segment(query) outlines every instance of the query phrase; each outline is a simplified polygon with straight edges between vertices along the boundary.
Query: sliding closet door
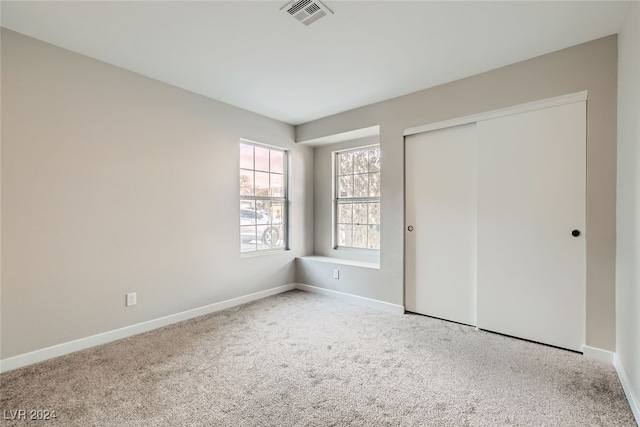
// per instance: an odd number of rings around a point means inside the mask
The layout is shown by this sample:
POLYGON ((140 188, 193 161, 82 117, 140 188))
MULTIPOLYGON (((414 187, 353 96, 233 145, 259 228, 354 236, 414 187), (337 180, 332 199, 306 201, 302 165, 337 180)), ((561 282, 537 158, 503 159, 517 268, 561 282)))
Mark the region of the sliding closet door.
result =
POLYGON ((583 349, 585 330, 585 225, 586 103, 580 102, 479 122, 478 127, 478 327, 485 329, 579 351, 583 349))
POLYGON ((405 138, 406 237, 405 304, 406 310, 467 324, 476 325, 476 187, 477 149, 476 124, 471 124, 409 136, 405 138))

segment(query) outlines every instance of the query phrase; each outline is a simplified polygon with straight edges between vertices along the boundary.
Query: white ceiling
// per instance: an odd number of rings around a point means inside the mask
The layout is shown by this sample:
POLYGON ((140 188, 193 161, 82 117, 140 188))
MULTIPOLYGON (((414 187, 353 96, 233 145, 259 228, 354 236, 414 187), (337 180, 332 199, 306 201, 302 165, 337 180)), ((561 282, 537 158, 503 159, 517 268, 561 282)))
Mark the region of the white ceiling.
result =
POLYGON ((194 92, 291 124, 298 124, 451 81, 618 32, 629 1, 536 1, 460 2, 408 1, 325 1, 334 14, 306 27, 280 9, 287 1, 257 1, 116 1, 70 1, 66 2, 2 1, 1 20, 2 26, 71 50, 194 92))

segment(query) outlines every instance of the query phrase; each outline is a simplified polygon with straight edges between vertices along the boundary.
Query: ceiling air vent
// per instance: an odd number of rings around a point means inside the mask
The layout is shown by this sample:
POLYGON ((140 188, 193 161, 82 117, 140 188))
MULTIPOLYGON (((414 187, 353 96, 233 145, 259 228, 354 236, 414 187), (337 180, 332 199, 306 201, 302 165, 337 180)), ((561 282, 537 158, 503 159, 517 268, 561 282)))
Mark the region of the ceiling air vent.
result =
POLYGON ((332 14, 334 13, 318 0, 295 0, 287 4, 280 10, 284 10, 289 14, 294 17, 300 22, 308 26, 326 15, 332 14))

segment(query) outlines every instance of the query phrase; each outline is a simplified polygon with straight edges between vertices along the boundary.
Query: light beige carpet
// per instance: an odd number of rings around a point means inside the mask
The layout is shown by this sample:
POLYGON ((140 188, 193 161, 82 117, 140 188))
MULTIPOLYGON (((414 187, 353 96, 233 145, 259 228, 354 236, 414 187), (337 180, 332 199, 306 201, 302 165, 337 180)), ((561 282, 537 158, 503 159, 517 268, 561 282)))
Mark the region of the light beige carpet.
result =
POLYGON ((3 421, 6 425, 113 426, 573 426, 635 426, 634 419, 612 366, 584 359, 581 355, 422 316, 390 314, 301 291, 294 291, 0 375, 1 411, 41 409, 56 410, 56 421, 3 421))

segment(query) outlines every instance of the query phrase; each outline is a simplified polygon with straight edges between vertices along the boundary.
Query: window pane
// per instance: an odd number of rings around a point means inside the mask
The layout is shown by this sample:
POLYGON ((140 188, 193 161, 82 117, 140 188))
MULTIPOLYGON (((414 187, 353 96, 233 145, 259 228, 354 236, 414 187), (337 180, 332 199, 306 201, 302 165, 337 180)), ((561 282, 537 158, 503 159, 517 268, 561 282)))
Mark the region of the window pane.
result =
POLYGON ((353 224, 367 224, 367 203, 353 203, 353 224))
POLYGON ((369 225, 368 228, 368 247, 371 249, 380 249, 380 226, 378 225, 369 225))
POLYGON ((350 203, 341 203, 339 204, 338 215, 338 222, 340 223, 344 223, 351 224, 353 216, 352 215, 352 204, 350 203))
POLYGON ((270 195, 273 196, 280 197, 284 195, 283 176, 284 175, 276 174, 271 173, 270 176, 270 195))
POLYGON ((338 153, 338 175, 345 175, 353 173, 353 152, 348 152, 344 153, 338 153))
POLYGON ((346 225, 340 224, 338 227, 338 237, 337 235, 338 246, 352 246, 352 225, 346 225))
POLYGON ((255 241, 250 243, 245 243, 241 242, 241 253, 256 251, 257 249, 257 244, 255 241))
POLYGON ((240 144, 240 168, 247 169, 253 169, 253 146, 245 144, 240 144))
POLYGON ((263 171, 269 171, 269 149, 264 148, 260 147, 254 147, 255 151, 255 169, 263 171))
POLYGON ((350 176, 345 176, 339 177, 339 182, 338 197, 342 198, 347 197, 353 197, 353 175, 348 175, 350 176))
POLYGON ((274 225, 270 225, 262 227, 258 227, 260 249, 270 249, 283 246, 283 236, 281 227, 274 225))
POLYGON ((369 172, 379 172, 380 170, 380 149, 379 147, 369 151, 369 172))
POLYGON ((380 195, 380 173, 373 173, 369 174, 369 194, 367 194, 371 197, 379 197, 380 195))
POLYGON ((269 214, 271 201, 267 200, 255 200, 256 214, 256 224, 260 225, 269 223, 269 214))
POLYGON ((368 225, 353 225, 353 238, 352 247, 367 248, 367 237, 368 225))
POLYGON ((257 226, 240 226, 241 238, 241 250, 243 251, 252 250, 256 250, 255 243, 257 239, 257 226))
POLYGON ((354 151, 353 154, 353 172, 357 174, 360 173, 364 173, 368 172, 368 151, 354 151))
POLYGON ((369 203, 368 210, 368 223, 371 224, 380 224, 380 204, 378 203, 369 203))
POLYGON ((240 195, 248 195, 253 196, 254 192, 253 171, 244 170, 240 170, 240 195))
POLYGON ((259 172, 255 171, 255 196, 268 196, 269 188, 269 174, 264 172, 259 172))
POLYGON ((249 201, 240 201, 240 225, 242 226, 255 225, 255 202, 249 201))
POLYGON ((369 195, 368 180, 368 174, 359 174, 354 176, 354 197, 366 197, 369 195))
POLYGON ((274 173, 278 173, 282 174, 284 171, 284 152, 277 151, 271 150, 270 152, 271 160, 270 167, 270 171, 274 173))
POLYGON ((284 202, 277 201, 273 201, 270 208, 269 213, 270 222, 274 224, 282 224, 284 221, 284 202))

